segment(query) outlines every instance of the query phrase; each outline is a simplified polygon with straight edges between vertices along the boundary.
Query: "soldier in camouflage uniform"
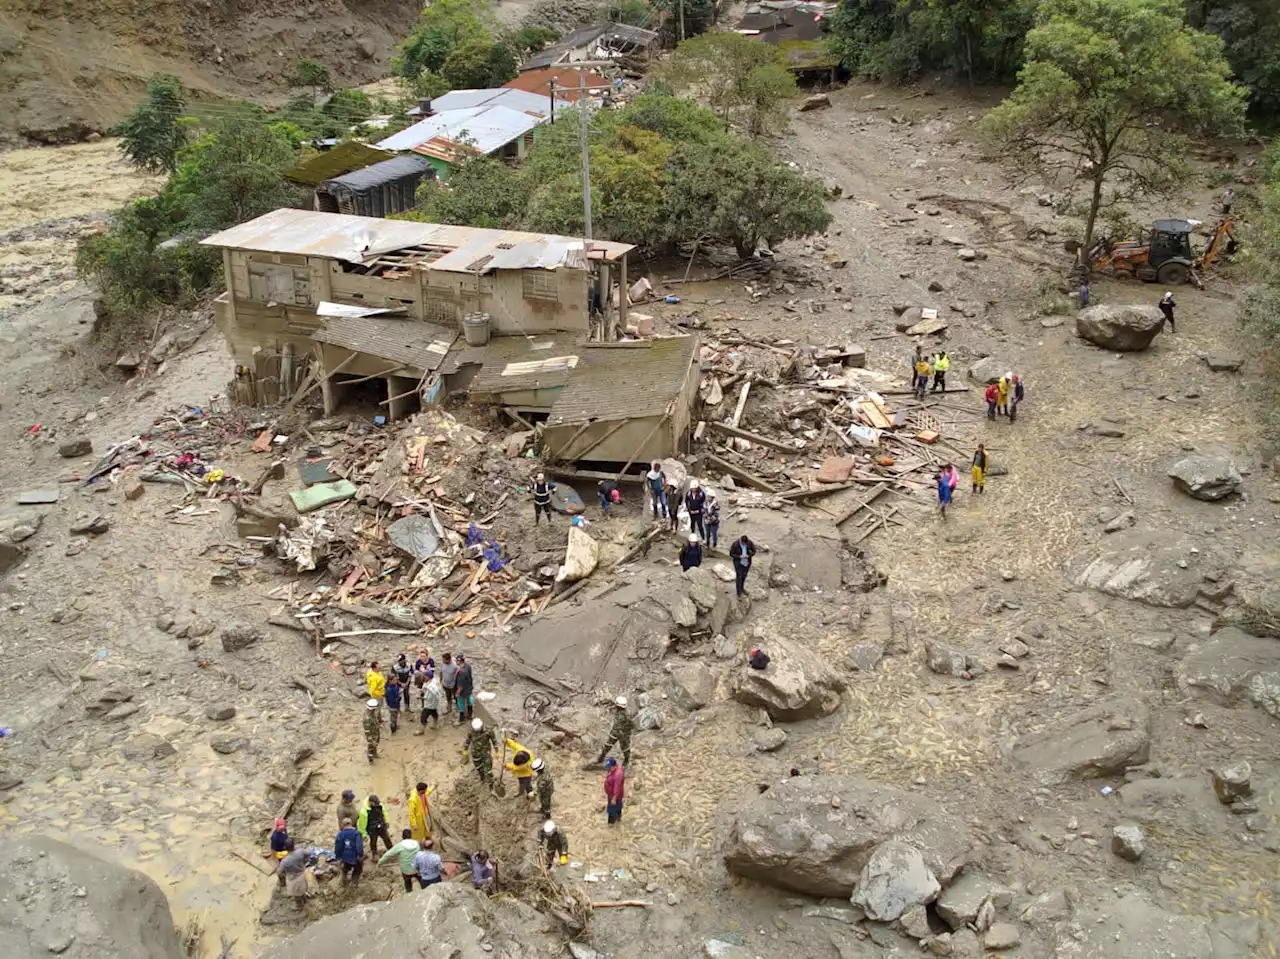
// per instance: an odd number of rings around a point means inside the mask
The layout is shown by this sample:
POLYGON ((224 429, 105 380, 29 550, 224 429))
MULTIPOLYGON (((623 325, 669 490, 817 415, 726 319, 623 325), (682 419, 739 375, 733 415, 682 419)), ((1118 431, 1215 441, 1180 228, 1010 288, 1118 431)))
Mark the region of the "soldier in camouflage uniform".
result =
POLYGON ((536 790, 542 815, 548 821, 551 817, 551 809, 554 790, 554 781, 550 772, 546 767, 543 759, 539 758, 533 761, 532 768, 536 773, 536 790))
POLYGON ((622 752, 624 766, 629 766, 631 761, 631 739, 634 726, 633 721, 627 712, 627 698, 619 695, 614 701, 615 708, 612 725, 609 732, 609 737, 596 761, 597 765, 602 763, 612 748, 616 744, 620 746, 622 752))
POLYGON ((367 706, 363 721, 363 728, 366 741, 368 762, 372 763, 377 757, 377 750, 380 739, 380 727, 379 704, 377 699, 372 698, 367 701, 367 706))
POLYGON ((497 747, 496 739, 493 731, 485 728, 483 721, 477 718, 473 720, 463 748, 463 762, 469 755, 475 769, 486 786, 493 787, 493 754, 497 747))
POLYGON ((539 835, 539 843, 543 848, 546 858, 546 864, 548 868, 554 866, 558 856, 562 864, 567 860, 569 849, 566 834, 559 830, 555 823, 549 819, 544 823, 539 835))

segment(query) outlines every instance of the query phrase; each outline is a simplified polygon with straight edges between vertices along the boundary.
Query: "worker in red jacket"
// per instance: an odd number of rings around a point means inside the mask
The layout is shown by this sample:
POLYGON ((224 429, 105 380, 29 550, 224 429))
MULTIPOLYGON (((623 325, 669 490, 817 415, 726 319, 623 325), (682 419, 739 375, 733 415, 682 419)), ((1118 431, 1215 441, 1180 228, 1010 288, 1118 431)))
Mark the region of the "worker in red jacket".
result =
POLYGON ((611 757, 606 762, 606 776, 604 782, 604 789, 607 800, 607 808, 608 824, 613 825, 620 821, 622 814, 624 795, 624 772, 623 768, 616 759, 611 757))
POLYGON ((990 383, 985 392, 985 397, 988 407, 988 420, 995 420, 999 398, 999 390, 996 383, 990 383))

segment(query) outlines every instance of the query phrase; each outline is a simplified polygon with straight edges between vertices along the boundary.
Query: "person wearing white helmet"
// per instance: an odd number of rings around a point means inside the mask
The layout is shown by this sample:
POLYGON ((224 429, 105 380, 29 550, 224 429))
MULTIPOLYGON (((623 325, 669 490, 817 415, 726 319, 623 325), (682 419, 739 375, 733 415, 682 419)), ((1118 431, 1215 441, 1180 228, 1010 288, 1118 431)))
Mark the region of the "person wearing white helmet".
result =
POLYGON ((380 740, 380 729, 379 700, 375 698, 369 698, 366 703, 366 710, 363 720, 363 727, 367 750, 368 762, 373 763, 377 757, 377 751, 380 740))
POLYGON ((1159 308, 1168 324, 1171 332, 1176 334, 1176 329, 1174 313, 1174 309, 1176 305, 1172 291, 1166 291, 1161 299, 1159 303, 1159 308))
POLYGON ((546 766, 544 759, 536 758, 532 764, 532 768, 536 775, 536 790, 542 815, 547 820, 551 819, 552 801, 555 787, 554 780, 550 771, 546 766))
POLYGON ((476 718, 471 721, 471 729, 468 734, 463 749, 463 763, 469 757, 484 786, 493 787, 493 756, 497 749, 497 744, 494 732, 486 727, 481 719, 476 718))
POLYGON ((695 478, 690 481, 690 485, 685 497, 685 506, 690 518, 691 530, 700 537, 705 536, 704 515, 706 500, 706 493, 701 489, 699 480, 695 478))
POLYGON ((539 845, 543 847, 546 857, 546 864, 548 868, 552 867, 558 860, 561 865, 567 864, 569 850, 567 837, 552 820, 548 819, 543 824, 538 837, 539 845))
POLYGON ((700 566, 703 558, 700 538, 697 533, 691 533, 687 538, 687 542, 681 546, 679 553, 679 560, 683 572, 700 566))
POLYGON ((632 720, 627 711, 628 702, 626 696, 617 696, 613 703, 614 709, 612 722, 607 740, 596 761, 597 764, 602 764, 608 754, 615 744, 619 746, 622 752, 624 764, 629 766, 631 759, 631 741, 634 725, 632 720))
POLYGON ((535 526, 539 524, 540 517, 545 513, 547 525, 551 525, 552 511, 551 497, 557 486, 554 482, 548 482, 544 473, 538 472, 535 477, 532 486, 532 495, 535 512, 535 526))

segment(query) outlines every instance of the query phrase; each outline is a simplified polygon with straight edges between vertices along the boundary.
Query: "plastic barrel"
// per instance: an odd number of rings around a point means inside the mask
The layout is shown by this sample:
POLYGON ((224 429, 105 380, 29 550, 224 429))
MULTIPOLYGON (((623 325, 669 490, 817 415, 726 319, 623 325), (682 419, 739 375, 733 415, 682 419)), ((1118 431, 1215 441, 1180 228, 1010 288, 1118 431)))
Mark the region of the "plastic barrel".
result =
POLYGON ((490 337, 491 315, 483 312, 464 314, 462 321, 465 341, 468 345, 477 347, 486 345, 490 337))

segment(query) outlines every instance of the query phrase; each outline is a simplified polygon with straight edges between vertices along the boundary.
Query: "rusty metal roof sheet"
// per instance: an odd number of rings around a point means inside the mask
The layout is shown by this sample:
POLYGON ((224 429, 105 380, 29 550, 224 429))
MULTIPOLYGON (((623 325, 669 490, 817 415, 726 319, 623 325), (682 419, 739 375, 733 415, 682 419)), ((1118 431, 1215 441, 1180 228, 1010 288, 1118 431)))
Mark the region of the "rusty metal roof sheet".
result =
MULTIPOLYGON (((467 252, 444 268, 459 271, 488 272, 495 269, 543 268, 583 268, 581 238, 367 217, 287 208, 274 211, 206 238, 201 244, 260 252, 300 254, 363 263, 385 253, 416 246, 436 247, 456 251, 465 246, 467 252), (485 264, 475 265, 487 253, 494 257, 485 264), (541 243, 540 255, 532 255, 541 243)), ((631 245, 593 239, 590 259, 613 261, 635 247, 631 245)), ((449 254, 429 266, 437 270, 449 254)))
POLYGON ((699 341, 697 336, 682 336, 624 344, 586 344, 580 349, 581 361, 550 410, 547 426, 574 425, 590 421, 648 417, 664 413, 679 395, 697 355, 699 341))
POLYGON ((457 337, 457 331, 415 320, 374 317, 332 317, 325 320, 320 328, 311 334, 311 339, 401 364, 406 367, 428 372, 437 370, 457 337))

